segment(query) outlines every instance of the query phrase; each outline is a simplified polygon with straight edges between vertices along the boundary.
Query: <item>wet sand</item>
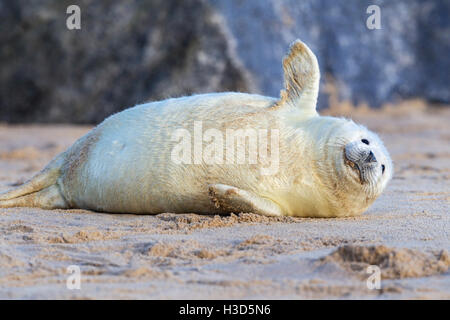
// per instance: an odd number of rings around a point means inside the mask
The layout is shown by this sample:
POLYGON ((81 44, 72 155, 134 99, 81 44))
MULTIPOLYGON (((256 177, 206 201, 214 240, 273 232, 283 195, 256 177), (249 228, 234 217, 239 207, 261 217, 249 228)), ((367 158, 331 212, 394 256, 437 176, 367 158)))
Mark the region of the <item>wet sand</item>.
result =
MULTIPOLYGON (((0 209, 0 299, 122 299, 293 299, 314 298, 341 299, 409 299, 450 298, 450 108, 426 108, 422 106, 404 105, 377 111, 341 108, 330 113, 345 114, 380 134, 394 160, 395 175, 386 191, 363 216, 355 218, 327 219, 283 218, 267 218, 248 213, 221 217, 190 214, 131 215, 98 213, 82 210, 45 210, 30 208, 0 209), (69 290, 66 285, 69 265, 78 265, 81 271, 81 290, 69 290), (381 273, 381 289, 368 289, 367 282, 369 265, 379 266, 381 273)), ((39 125, 15 126, 3 124, 0 128, 0 192, 22 182, 41 169, 54 156, 69 146, 91 128, 65 125, 39 125)))

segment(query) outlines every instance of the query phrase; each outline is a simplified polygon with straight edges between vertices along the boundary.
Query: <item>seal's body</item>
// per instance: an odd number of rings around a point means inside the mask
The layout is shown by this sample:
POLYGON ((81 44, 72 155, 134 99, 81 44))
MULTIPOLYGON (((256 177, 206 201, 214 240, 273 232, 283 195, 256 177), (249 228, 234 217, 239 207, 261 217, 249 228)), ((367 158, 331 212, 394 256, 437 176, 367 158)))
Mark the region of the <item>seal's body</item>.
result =
POLYGON ((349 120, 319 116, 315 110, 319 79, 319 70, 315 56, 301 41, 295 41, 283 63, 285 74, 285 88, 280 99, 241 93, 217 93, 185 97, 138 105, 110 117, 53 160, 45 169, 23 185, 0 195, 0 207, 31 206, 46 208, 80 208, 117 213, 141 213, 184 212, 207 213, 252 212, 269 215, 328 217, 357 215, 365 211, 385 187, 391 175, 392 165, 387 152, 376 135, 349 120))

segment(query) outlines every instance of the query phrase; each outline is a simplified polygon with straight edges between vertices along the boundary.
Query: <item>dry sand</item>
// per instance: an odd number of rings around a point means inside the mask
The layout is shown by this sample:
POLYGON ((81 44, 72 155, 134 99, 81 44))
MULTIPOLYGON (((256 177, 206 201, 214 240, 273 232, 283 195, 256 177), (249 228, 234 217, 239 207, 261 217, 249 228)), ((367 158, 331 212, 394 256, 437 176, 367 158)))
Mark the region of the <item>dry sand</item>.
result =
MULTIPOLYGON (((168 213, 154 216, 97 213, 83 210, 45 210, 30 208, 0 209, 0 299, 94 299, 117 298, 186 299, 260 299, 338 298, 389 299, 418 298, 450 298, 450 214, 450 108, 435 109, 407 106, 394 109, 386 108, 382 111, 341 110, 380 134, 395 161, 395 176, 386 191, 364 215, 358 218, 326 219, 270 218, 249 214, 226 216, 201 216, 193 214, 176 215, 168 213), (68 265, 79 265, 82 273, 80 290, 66 289, 67 269, 68 265), (381 267, 381 290, 369 290, 366 284, 368 264, 381 267)), ((40 169, 55 155, 69 146, 90 128, 73 126, 16 126, 0 125, 0 191, 22 182, 40 169)))

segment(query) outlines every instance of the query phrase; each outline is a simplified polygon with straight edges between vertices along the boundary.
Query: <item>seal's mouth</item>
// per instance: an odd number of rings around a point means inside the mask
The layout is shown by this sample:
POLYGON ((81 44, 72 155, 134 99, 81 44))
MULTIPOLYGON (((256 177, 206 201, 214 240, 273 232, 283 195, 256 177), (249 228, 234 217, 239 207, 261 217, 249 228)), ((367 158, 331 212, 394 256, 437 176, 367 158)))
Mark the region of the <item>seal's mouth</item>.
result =
POLYGON ((353 161, 349 160, 345 152, 344 153, 344 160, 345 164, 349 166, 352 170, 356 172, 359 178, 359 181, 362 185, 363 181, 364 183, 362 173, 361 169, 359 165, 353 161))
POLYGON ((356 172, 359 178, 359 182, 362 184, 366 183, 370 183, 374 176, 373 170, 375 170, 377 165, 377 160, 375 156, 372 151, 368 151, 370 152, 356 153, 344 152, 344 161, 350 168, 356 172))

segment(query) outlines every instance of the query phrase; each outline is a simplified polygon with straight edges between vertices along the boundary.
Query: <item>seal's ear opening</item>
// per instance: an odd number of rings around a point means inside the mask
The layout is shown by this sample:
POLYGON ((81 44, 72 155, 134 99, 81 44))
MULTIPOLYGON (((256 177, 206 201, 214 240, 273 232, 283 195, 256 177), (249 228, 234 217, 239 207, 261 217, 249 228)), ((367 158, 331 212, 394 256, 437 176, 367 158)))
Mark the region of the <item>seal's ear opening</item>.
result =
POLYGON ((297 108, 306 113, 316 114, 316 106, 319 87, 320 72, 316 56, 314 54, 303 42, 298 39, 291 44, 288 54, 283 58, 284 81, 285 89, 281 91, 281 95, 280 99, 277 103, 277 106, 288 104, 297 108))

